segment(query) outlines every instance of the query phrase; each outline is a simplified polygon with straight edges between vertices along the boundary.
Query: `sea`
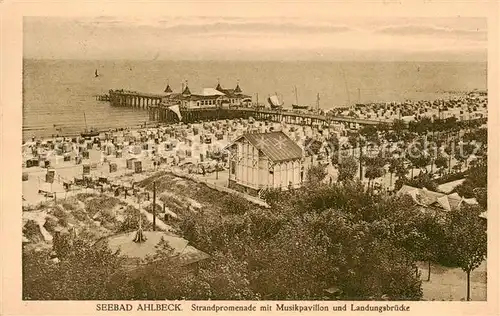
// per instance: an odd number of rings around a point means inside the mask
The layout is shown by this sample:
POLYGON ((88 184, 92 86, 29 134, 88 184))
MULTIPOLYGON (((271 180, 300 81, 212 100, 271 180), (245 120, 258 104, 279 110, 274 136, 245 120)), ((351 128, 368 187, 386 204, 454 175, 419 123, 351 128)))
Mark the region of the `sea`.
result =
POLYGON ((487 90, 487 63, 439 62, 354 62, 298 61, 294 62, 264 61, 168 61, 160 60, 144 61, 122 60, 42 60, 24 59, 23 64, 23 139, 34 137, 49 137, 56 134, 77 135, 87 127, 99 129, 134 127, 149 121, 147 110, 111 107, 109 103, 96 100, 96 95, 108 93, 109 89, 123 89, 154 93, 162 93, 168 83, 176 93, 187 83, 192 93, 199 93, 204 88, 215 88, 218 82, 225 88, 235 88, 238 82, 244 93, 264 103, 269 95, 277 94, 287 108, 293 103, 315 106, 319 95, 320 108, 327 109, 356 103, 381 102, 446 98, 456 94, 476 89, 487 90), (97 69, 99 76, 93 75, 97 69))

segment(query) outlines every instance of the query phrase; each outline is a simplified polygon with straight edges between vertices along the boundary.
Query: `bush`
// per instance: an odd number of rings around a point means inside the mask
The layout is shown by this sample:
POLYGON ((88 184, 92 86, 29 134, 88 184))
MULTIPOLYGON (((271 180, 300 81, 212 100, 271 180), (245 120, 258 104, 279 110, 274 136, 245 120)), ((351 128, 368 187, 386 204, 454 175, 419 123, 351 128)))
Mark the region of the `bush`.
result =
POLYGON ((244 214, 250 210, 250 205, 248 201, 241 197, 235 195, 229 194, 224 197, 224 198, 221 202, 221 209, 222 213, 227 214, 237 214, 241 215, 244 214))
MULTIPOLYGON (((118 232, 126 232, 138 229, 139 225, 139 210, 129 205, 125 210, 123 216, 124 214, 124 221, 120 224, 118 228, 117 227, 118 232)), ((145 230, 148 230, 152 228, 152 226, 145 215, 141 213, 142 228, 145 230)))
POLYGON ((62 204, 63 208, 70 211, 75 210, 76 206, 74 204, 66 202, 65 200, 62 204))
POLYGON ((84 202, 88 199, 96 196, 96 194, 92 193, 78 193, 76 196, 76 198, 80 201, 84 202))
POLYGON ((118 199, 113 197, 103 196, 98 196, 100 197, 93 198, 87 201, 87 204, 85 208, 89 216, 92 217, 99 211, 104 210, 108 210, 112 209, 122 201, 118 199))
POLYGON ((78 208, 71 211, 71 213, 76 219, 80 221, 84 221, 88 219, 89 218, 87 214, 84 209, 78 208))
MULTIPOLYGON (((151 204, 144 208, 147 212, 152 214, 153 212, 153 205, 151 202, 151 204)), ((163 206, 157 203, 156 204, 156 212, 157 214, 162 212, 163 210, 163 206)))
POLYGON ((58 218, 58 224, 64 227, 67 227, 69 222, 68 221, 70 215, 62 206, 58 205, 52 209, 52 214, 56 217, 58 218))
POLYGON ((421 174, 413 179, 403 178, 398 179, 395 183, 395 189, 398 190, 404 185, 406 185, 419 188, 425 188, 431 191, 437 191, 437 183, 432 179, 431 178, 429 174, 421 174))
POLYGON ((104 221, 110 222, 112 223, 116 221, 115 214, 115 212, 111 209, 107 208, 100 211, 101 217, 104 221))
POLYGON ((67 218, 68 217, 68 213, 60 206, 58 205, 52 209, 52 214, 59 219, 63 218, 67 218))
POLYGON ((36 243, 44 240, 42 233, 41 234, 39 226, 35 221, 31 220, 28 220, 26 224, 24 225, 23 230, 23 235, 31 241, 36 243))
POLYGON ((464 179, 468 173, 468 171, 464 171, 462 172, 447 174, 439 178, 433 180, 438 184, 438 185, 454 181, 462 179, 464 179))
POLYGON ((44 227, 49 233, 53 235, 55 231, 55 229, 58 225, 58 221, 51 217, 47 217, 49 218, 46 218, 46 223, 45 221, 44 227))

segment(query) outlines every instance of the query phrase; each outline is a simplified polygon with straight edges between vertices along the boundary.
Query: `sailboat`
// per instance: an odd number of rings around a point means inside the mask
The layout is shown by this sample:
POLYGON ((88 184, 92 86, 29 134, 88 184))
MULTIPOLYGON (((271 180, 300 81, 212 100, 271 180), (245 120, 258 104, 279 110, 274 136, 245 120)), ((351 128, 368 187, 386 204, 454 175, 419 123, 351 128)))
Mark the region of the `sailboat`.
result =
POLYGON ((316 104, 316 112, 319 112, 320 110, 320 95, 321 94, 317 93, 316 104))
POLYGON ((95 71, 95 76, 96 78, 100 76, 99 75, 97 68, 95 71))
POLYGON ((92 128, 90 129, 88 129, 87 124, 85 113, 86 112, 84 112, 85 128, 84 132, 81 133, 81 136, 84 137, 92 137, 99 136, 100 132, 92 128))
POLYGON ((297 89, 295 85, 294 88, 296 103, 294 104, 292 104, 292 108, 295 109, 308 109, 308 106, 306 105, 299 105, 298 100, 297 89))
POLYGON ((348 90, 348 85, 346 79, 344 70, 341 64, 340 67, 342 74, 343 79, 345 86, 346 93, 347 95, 347 105, 348 107, 352 107, 353 106, 351 102, 349 88, 348 90))
POLYGON ((283 105, 282 99, 281 102, 276 92, 274 95, 268 97, 267 100, 271 108, 272 109, 276 110, 277 109, 281 109, 283 105))

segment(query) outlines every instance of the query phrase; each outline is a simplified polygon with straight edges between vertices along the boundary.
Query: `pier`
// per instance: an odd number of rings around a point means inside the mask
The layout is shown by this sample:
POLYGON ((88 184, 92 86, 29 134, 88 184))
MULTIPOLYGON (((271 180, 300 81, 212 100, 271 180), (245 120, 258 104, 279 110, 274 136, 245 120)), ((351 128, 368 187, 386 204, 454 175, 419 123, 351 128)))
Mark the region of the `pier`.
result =
MULTIPOLYGON (((224 119, 247 119, 251 117, 258 120, 277 122, 283 122, 291 124, 304 125, 327 124, 335 122, 351 125, 389 125, 393 122, 376 120, 364 119, 350 117, 325 115, 303 112, 296 112, 284 109, 279 110, 251 107, 225 106, 210 106, 212 107, 180 108, 180 113, 182 117, 182 122, 189 123, 204 121, 210 121, 224 119)), ((148 110, 150 120, 162 123, 175 123, 179 122, 177 114, 170 110, 168 105, 163 104, 162 100, 166 96, 161 94, 155 94, 124 90, 109 90, 109 101, 112 106, 123 107, 132 107, 148 110)))
POLYGON ((110 99, 110 98, 108 94, 105 94, 101 95, 97 95, 95 96, 96 100, 101 101, 108 101, 109 103, 110 99))
POLYGON ((165 95, 147 93, 132 91, 125 90, 109 90, 109 101, 112 106, 121 107, 129 107, 147 109, 151 106, 160 104, 162 99, 165 95))
MULTIPOLYGON (((289 124, 304 125, 327 124, 335 122, 339 123, 343 123, 350 126, 355 125, 390 125, 391 122, 343 117, 324 115, 309 113, 301 113, 283 110, 276 110, 252 108, 232 107, 228 108, 218 107, 211 107, 209 108, 198 108, 180 109, 180 113, 182 118, 182 122, 189 123, 227 119, 236 119, 240 118, 247 119, 251 117, 256 120, 278 122, 284 122, 289 124)), ((180 120, 175 113, 167 107, 160 104, 149 107, 149 119, 163 123, 176 123, 180 120)))

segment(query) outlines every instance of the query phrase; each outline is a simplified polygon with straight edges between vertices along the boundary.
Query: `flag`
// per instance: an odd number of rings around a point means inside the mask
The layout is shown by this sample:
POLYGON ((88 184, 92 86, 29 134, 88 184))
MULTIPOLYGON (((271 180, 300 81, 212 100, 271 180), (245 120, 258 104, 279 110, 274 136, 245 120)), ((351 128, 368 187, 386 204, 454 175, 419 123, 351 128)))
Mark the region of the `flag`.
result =
POLYGON ((175 113, 179 119, 180 122, 182 119, 182 117, 179 109, 179 105, 172 105, 174 106, 170 106, 169 109, 175 113))

